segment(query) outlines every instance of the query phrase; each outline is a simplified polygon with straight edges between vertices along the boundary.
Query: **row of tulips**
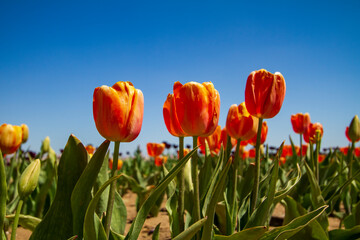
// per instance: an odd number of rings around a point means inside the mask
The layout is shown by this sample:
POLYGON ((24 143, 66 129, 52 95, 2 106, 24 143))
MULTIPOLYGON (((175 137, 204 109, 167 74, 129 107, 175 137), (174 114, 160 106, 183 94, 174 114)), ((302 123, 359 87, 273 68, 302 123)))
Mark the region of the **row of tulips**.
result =
MULTIPOLYGON (((24 223, 30 216, 21 216, 19 212, 35 212, 37 218, 32 218, 33 230, 32 239, 137 239, 145 219, 150 212, 156 215, 156 208, 166 192, 171 234, 174 239, 283 239, 316 236, 320 239, 337 239, 342 236, 358 236, 360 227, 354 214, 360 206, 358 202, 360 168, 357 157, 353 155, 359 131, 359 120, 355 117, 347 131, 352 142, 351 149, 346 156, 331 151, 319 165, 321 138, 324 132, 320 123, 311 123, 309 115, 298 114, 291 117, 294 131, 300 134, 300 146, 302 146, 302 135, 309 146, 305 152, 297 150, 291 139, 291 147, 282 144, 274 156, 262 146, 268 133, 265 119, 276 117, 281 108, 286 92, 285 80, 279 72, 274 74, 263 69, 250 73, 245 86, 245 103, 230 106, 224 130, 218 125, 220 106, 220 96, 212 83, 174 83, 173 93, 168 95, 163 106, 163 114, 166 127, 171 134, 179 139, 178 161, 167 161, 166 156, 160 156, 166 145, 149 143, 147 147, 148 153, 161 168, 157 171, 145 164, 138 153, 131 162, 122 162, 119 158, 120 142, 131 142, 139 135, 142 125, 144 101, 143 94, 129 82, 118 82, 111 87, 103 86, 94 89, 93 111, 96 128, 106 141, 94 151, 90 146, 86 147, 71 134, 59 161, 51 148, 48 140, 44 142, 40 154, 29 164, 21 160, 13 161, 17 173, 23 172, 20 178, 12 177, 13 169, 1 168, 2 186, 2 199, 8 192, 6 185, 16 181, 14 195, 2 202, 2 217, 7 210, 12 213, 15 205, 17 209, 13 218, 13 239, 15 235, 18 221, 24 223), (128 233, 124 236, 124 228, 126 220, 126 209, 121 197, 127 185, 138 194, 138 214, 134 220, 128 233), (338 217, 347 222, 348 231, 329 232, 327 216, 338 210, 340 202, 345 204, 346 215, 338 217), (287 207, 283 226, 269 230, 269 220, 275 205, 281 202, 287 207), (253 163, 249 162, 244 146, 249 143, 255 146, 253 163), (193 150, 188 153, 184 148, 184 137, 193 137, 193 150), (108 151, 110 141, 114 142, 114 154, 111 160, 108 151), (199 144, 204 157, 197 154, 199 144), (22 211, 23 203, 30 205, 22 211), (235 145, 235 155, 230 154, 235 145)), ((13 159, 21 159, 21 154, 15 154, 13 159)))

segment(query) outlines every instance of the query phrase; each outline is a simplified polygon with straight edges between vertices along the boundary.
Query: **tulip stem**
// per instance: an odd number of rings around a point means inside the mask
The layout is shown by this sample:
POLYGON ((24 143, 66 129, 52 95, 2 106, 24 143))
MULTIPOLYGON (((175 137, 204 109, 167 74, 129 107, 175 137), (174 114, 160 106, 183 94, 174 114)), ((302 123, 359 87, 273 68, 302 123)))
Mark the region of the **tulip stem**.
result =
POLYGON ((300 133, 300 161, 298 162, 302 163, 302 141, 303 135, 304 134, 300 133))
POLYGON ((352 176, 352 172, 353 158, 353 152, 355 148, 355 143, 356 142, 352 141, 351 147, 348 151, 348 154, 347 154, 349 166, 348 178, 349 180, 352 176))
MULTIPOLYGON (((6 212, 6 208, 7 192, 7 188, 6 175, 4 163, 1 150, 0 151, 0 234, 2 234, 4 223, 6 212)), ((0 239, 2 239, 1 236, 0 239)))
POLYGON ((236 220, 233 216, 237 214, 237 212, 235 208, 236 203, 237 191, 237 182, 239 163, 239 151, 240 147, 241 139, 238 139, 237 142, 234 159, 233 166, 233 179, 232 188, 231 211, 231 216, 230 216, 232 220, 235 220, 233 223, 231 220, 232 224, 230 234, 231 235, 235 229, 234 228, 236 224, 236 220))
MULTIPOLYGON (((191 174, 192 172, 192 178, 194 190, 194 197, 193 202, 194 200, 193 211, 193 217, 192 215, 193 221, 194 223, 200 220, 200 207, 199 192, 199 188, 198 169, 198 157, 197 152, 192 155, 191 163, 192 165, 191 174)), ((194 149, 197 145, 197 141, 198 137, 194 135, 193 140, 193 147, 194 149)))
POLYGON ((16 238, 16 234, 19 218, 21 210, 23 204, 23 200, 20 200, 18 204, 14 219, 13 225, 12 227, 11 240, 15 240, 16 238))
POLYGON ((320 182, 319 173, 319 154, 321 142, 321 140, 317 140, 316 144, 315 153, 315 161, 316 177, 317 181, 320 182))
MULTIPOLYGON (((176 233, 175 232, 175 236, 180 233, 184 231, 184 189, 185 191, 184 184, 185 186, 184 177, 184 168, 181 169, 177 177, 178 179, 179 188, 178 205, 177 211, 178 211, 179 232, 179 233, 176 233)), ((184 156, 184 137, 179 137, 179 162, 184 156)))
POLYGON ((226 146, 223 147, 226 147, 225 157, 226 161, 222 161, 224 162, 223 164, 225 165, 228 160, 229 160, 231 152, 232 147, 231 138, 227 133, 227 137, 226 146))
MULTIPOLYGON (((110 186, 109 196, 108 201, 105 220, 104 227, 105 225, 105 232, 108 240, 109 237, 111 222, 113 207, 115 198, 116 188, 116 181, 113 181, 110 186)), ((110 175, 110 178, 114 176, 116 173, 117 168, 118 164, 118 160, 120 143, 121 142, 117 141, 115 142, 114 143, 114 148, 113 163, 110 175)))
POLYGON ((251 209, 250 213, 252 214, 254 211, 255 210, 257 201, 259 188, 260 174, 260 150, 261 136, 261 132, 262 128, 263 118, 259 118, 257 135, 256 144, 255 164, 255 172, 253 189, 251 197, 251 209))

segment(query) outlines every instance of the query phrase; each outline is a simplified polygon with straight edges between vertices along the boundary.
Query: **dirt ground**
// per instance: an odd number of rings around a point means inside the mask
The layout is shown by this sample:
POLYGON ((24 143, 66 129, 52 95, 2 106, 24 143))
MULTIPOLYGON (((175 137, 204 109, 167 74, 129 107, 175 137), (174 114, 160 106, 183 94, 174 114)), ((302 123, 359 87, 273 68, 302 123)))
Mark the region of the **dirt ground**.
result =
MULTIPOLYGON (((171 238, 169 227, 169 222, 166 210, 165 209, 165 200, 162 205, 162 209, 157 217, 147 218, 145 222, 140 235, 138 239, 144 240, 145 239, 152 239, 152 233, 155 228, 157 224, 161 223, 160 228, 160 234, 159 239, 166 240, 171 238)), ((132 220, 136 217, 136 205, 135 207, 136 199, 136 194, 132 193, 126 193, 123 198, 127 208, 127 222, 125 232, 129 230, 132 220)), ((280 224, 285 215, 285 211, 284 207, 280 204, 278 204, 275 209, 273 215, 273 219, 272 223, 276 224, 280 224)), ((25 240, 30 239, 31 231, 24 229, 20 227, 17 231, 17 240, 25 240)), ((329 218, 329 230, 338 229, 340 221, 335 218, 329 218)), ((10 239, 10 235, 8 235, 8 239, 10 239)))

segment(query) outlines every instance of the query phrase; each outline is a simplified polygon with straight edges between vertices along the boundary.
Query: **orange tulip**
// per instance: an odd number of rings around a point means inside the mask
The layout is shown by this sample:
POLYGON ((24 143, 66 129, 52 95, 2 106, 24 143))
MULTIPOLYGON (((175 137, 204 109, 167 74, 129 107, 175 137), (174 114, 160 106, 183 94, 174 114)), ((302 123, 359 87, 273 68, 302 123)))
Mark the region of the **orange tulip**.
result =
POLYGON ((89 144, 84 148, 87 150, 88 154, 94 154, 95 150, 95 147, 93 145, 89 144))
MULTIPOLYGON (((301 150, 302 155, 301 153, 301 155, 304 156, 305 155, 307 151, 308 145, 302 145, 301 150)), ((300 156, 300 151, 300 147, 297 147, 296 145, 297 155, 300 156)))
POLYGON ((142 91, 134 88, 131 82, 117 82, 112 87, 104 86, 95 88, 93 98, 93 114, 97 130, 103 137, 111 141, 127 142, 131 142, 139 135, 142 125, 144 101, 142 91))
POLYGON ((310 123, 310 117, 308 113, 303 114, 301 113, 296 113, 298 114, 291 115, 291 121, 294 132, 299 134, 303 134, 309 125, 310 123))
POLYGON ((147 151, 149 156, 154 157, 158 156, 163 152, 165 148, 165 144, 163 143, 147 143, 147 151))
MULTIPOLYGON (((267 135, 268 131, 268 128, 267 123, 265 120, 262 124, 261 137, 260 144, 264 144, 264 143, 266 140, 267 135)), ((255 136, 248 141, 248 143, 254 146, 256 145, 257 136, 255 133, 255 136)))
POLYGON ((22 128, 19 126, 14 126, 10 124, 2 124, 0 127, 0 148, 3 154, 10 154, 15 152, 20 146, 22 142, 22 128))
POLYGON ((167 98, 163 106, 163 115, 166 127, 170 133, 171 134, 176 137, 182 137, 187 136, 185 132, 182 129, 177 116, 175 109, 175 101, 174 94, 168 94, 167 98))
POLYGON ((205 143, 205 139, 207 142, 212 156, 213 155, 217 154, 220 150, 221 144, 221 127, 220 124, 212 134, 206 137, 199 137, 198 140, 198 145, 200 145, 200 149, 204 154, 205 152, 206 145, 205 143))
POLYGON ((167 160, 167 156, 156 156, 154 160, 155 166, 160 167, 164 164, 166 164, 167 160))
POLYGON ((183 85, 179 82, 176 82, 173 89, 175 101, 175 111, 182 130, 189 136, 198 136, 205 137, 211 135, 215 130, 218 125, 220 106, 220 97, 218 91, 216 90, 211 82, 205 82, 201 84, 196 82, 189 82, 183 85))
POLYGON ((249 150, 249 157, 251 158, 255 158, 256 153, 255 150, 257 149, 253 148, 249 150))
POLYGON ((286 86, 284 78, 281 73, 277 72, 273 74, 263 69, 251 72, 247 79, 246 87, 245 92, 245 99, 246 107, 249 113, 253 116, 260 118, 272 118, 277 115, 280 110, 285 96, 286 90, 286 86))
MULTIPOLYGON (((224 127, 221 131, 221 140, 220 140, 224 148, 226 149, 227 143, 227 134, 228 136, 226 129, 226 127, 224 127)), ((236 139, 232 138, 231 139, 231 149, 236 145, 237 141, 236 139)), ((242 142, 241 143, 242 145, 242 142)))
POLYGON ((326 157, 326 155, 322 154, 321 153, 318 157, 318 162, 320 163, 324 161, 326 157))
POLYGON ((323 134, 323 128, 322 124, 318 123, 310 123, 309 127, 307 129, 304 133, 303 137, 304 137, 305 142, 310 143, 308 142, 315 143, 322 138, 323 134), (317 136, 317 132, 321 133, 320 134, 320 138, 318 140, 317 136))
POLYGON ((22 143, 25 143, 28 139, 29 133, 29 129, 27 125, 26 124, 22 124, 21 126, 22 132, 22 143))
POLYGON ((246 150, 244 146, 242 146, 241 148, 240 146, 239 152, 239 156, 240 156, 242 160, 244 160, 249 157, 249 151, 246 150))
POLYGON ((226 125, 227 133, 233 138, 243 140, 248 140, 254 137, 256 134, 258 126, 258 119, 257 119, 250 115, 246 108, 245 103, 246 102, 244 102, 239 105, 233 104, 230 108, 227 117, 226 125))
MULTIPOLYGON (((121 169, 123 165, 123 161, 120 159, 118 159, 118 163, 117 170, 120 170, 121 169)), ((111 157, 109 160, 109 167, 112 171, 113 162, 113 160, 111 157)))

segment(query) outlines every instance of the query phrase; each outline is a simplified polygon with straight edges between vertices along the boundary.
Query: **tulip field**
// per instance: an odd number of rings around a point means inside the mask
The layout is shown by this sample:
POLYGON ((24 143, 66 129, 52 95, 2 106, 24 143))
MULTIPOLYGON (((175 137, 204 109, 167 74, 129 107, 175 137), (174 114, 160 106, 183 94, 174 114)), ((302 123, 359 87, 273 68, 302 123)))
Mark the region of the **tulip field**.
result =
MULTIPOLYGON (((29 138, 29 130, 26 124, 18 126, 5 123, 0 126, 0 213, 1 240, 10 239, 15 240, 20 229, 31 230, 30 240, 69 240, 74 239, 97 240, 138 240, 146 219, 158 216, 161 211, 166 212, 169 225, 168 234, 172 239, 221 240, 247 239, 252 240, 293 239, 320 239, 339 240, 360 238, 360 148, 355 145, 360 139, 360 121, 356 115, 343 130, 350 143, 342 148, 321 148, 324 130, 322 123, 312 122, 309 113, 295 113, 288 118, 298 138, 286 140, 291 144, 267 142, 268 126, 266 121, 275 121, 286 98, 286 85, 284 76, 280 72, 272 73, 262 69, 251 72, 244 87, 245 101, 239 104, 237 98, 229 109, 220 109, 228 112, 225 126, 219 126, 220 104, 220 94, 211 82, 198 83, 192 82, 185 83, 175 82, 172 92, 164 97, 163 113, 164 127, 177 139, 175 152, 168 150, 167 143, 148 142, 145 149, 139 149, 125 157, 118 155, 123 144, 129 144, 138 137, 143 123, 144 101, 143 93, 130 82, 117 82, 111 88, 104 85, 95 89, 93 95, 93 115, 96 128, 105 141, 99 146, 85 145, 76 137, 71 134, 61 153, 57 154, 51 146, 50 138, 45 138, 38 152, 25 151, 21 147, 29 138), (126 214, 129 207, 123 197, 130 193, 136 195, 136 216, 129 221, 126 214), (275 208, 280 206, 284 207, 285 215, 273 226, 272 219, 275 208), (338 226, 329 228, 329 219, 337 219, 338 226), (184 138, 192 139, 192 146, 184 146, 184 138), (112 141, 115 149, 108 149, 112 141)), ((156 223, 146 239, 164 239, 160 233, 160 223, 156 223)))

